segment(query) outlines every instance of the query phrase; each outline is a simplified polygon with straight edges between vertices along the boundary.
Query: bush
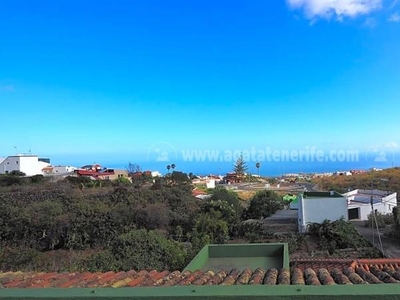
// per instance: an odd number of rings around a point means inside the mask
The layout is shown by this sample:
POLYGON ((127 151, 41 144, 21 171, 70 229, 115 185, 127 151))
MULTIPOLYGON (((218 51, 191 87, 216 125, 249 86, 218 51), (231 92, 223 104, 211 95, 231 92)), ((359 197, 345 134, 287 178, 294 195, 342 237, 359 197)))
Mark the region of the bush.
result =
MULTIPOLYGON (((166 237, 154 231, 138 230, 133 230, 125 234, 118 236, 111 246, 111 250, 110 252, 117 262, 117 269, 126 271, 131 269, 138 270, 146 269, 147 270, 180 270, 184 268, 187 256, 187 251, 181 243, 167 239, 166 237)), ((103 254, 107 259, 107 264, 114 264, 107 254, 103 254)))
MULTIPOLYGON (((375 213, 377 223, 379 228, 382 228, 388 225, 393 225, 394 223, 394 219, 393 214, 389 213, 390 214, 383 214, 379 212, 375 213)), ((374 215, 375 214, 371 213, 368 215, 368 219, 369 220, 365 221, 365 226, 368 227, 373 228, 371 227, 376 227, 376 224, 374 219, 374 215)))
POLYGON ((256 219, 265 218, 270 216, 280 210, 284 208, 284 203, 282 199, 275 192, 267 190, 259 192, 251 198, 249 207, 244 211, 243 216, 246 219, 256 219))
POLYGON ((332 222, 326 219, 322 224, 317 223, 313 223, 308 225, 308 233, 317 237, 320 239, 320 246, 322 250, 327 250, 331 254, 340 249, 371 247, 370 243, 364 239, 354 227, 351 223, 347 222, 343 219, 332 222))
POLYGON ((35 264, 40 254, 40 252, 36 250, 28 248, 24 248, 6 247, 4 246, 0 248, 0 271, 17 271, 25 269, 35 269, 35 264))

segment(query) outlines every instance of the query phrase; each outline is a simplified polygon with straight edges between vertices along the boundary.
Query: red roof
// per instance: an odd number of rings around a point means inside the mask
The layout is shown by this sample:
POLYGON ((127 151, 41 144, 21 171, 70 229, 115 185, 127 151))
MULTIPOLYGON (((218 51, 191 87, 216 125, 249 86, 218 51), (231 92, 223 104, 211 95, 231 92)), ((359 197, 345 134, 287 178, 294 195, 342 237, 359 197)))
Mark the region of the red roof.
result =
POLYGON ((201 195, 207 195, 207 193, 203 191, 199 190, 192 190, 192 195, 196 196, 201 195))
POLYGON ((241 271, 236 269, 213 271, 172 271, 139 271, 95 273, 86 272, 78 273, 62 273, 6 272, 0 273, 0 288, 45 288, 54 287, 59 288, 82 287, 138 287, 145 286, 149 287, 166 286, 207 285, 275 285, 279 284, 306 285, 358 284, 373 283, 400 283, 400 259, 349 260, 345 259, 310 259, 291 261, 291 269, 266 269, 258 268, 254 270, 246 269, 241 271))

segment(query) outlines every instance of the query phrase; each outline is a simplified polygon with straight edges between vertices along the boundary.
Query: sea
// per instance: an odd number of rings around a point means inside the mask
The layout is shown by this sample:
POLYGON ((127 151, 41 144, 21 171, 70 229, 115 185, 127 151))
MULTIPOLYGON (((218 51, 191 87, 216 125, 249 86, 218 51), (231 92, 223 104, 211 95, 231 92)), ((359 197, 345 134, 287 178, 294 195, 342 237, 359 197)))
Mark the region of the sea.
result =
MULTIPOLYGON (((168 159, 168 157, 148 157, 128 154, 120 155, 111 154, 107 155, 75 155, 52 158, 52 163, 57 160, 56 164, 67 165, 78 167, 89 164, 96 163, 108 168, 121 169, 127 169, 129 163, 136 164, 142 170, 158 171, 162 174, 168 173, 167 166, 175 164, 175 170, 187 173, 192 173, 196 175, 224 175, 229 172, 233 171, 235 160, 225 161, 186 161, 177 157, 173 159, 168 159)), ((278 176, 291 173, 319 173, 340 172, 354 170, 369 170, 372 168, 383 169, 400 166, 400 152, 398 153, 386 153, 386 155, 371 155, 371 153, 360 154, 357 159, 353 160, 333 161, 328 160, 319 162, 320 161, 260 161, 260 169, 255 168, 257 161, 247 161, 248 173, 264 176, 278 176)))
MULTIPOLYGON (((264 176, 280 176, 285 174, 302 173, 321 173, 340 172, 354 170, 369 170, 373 168, 378 169, 384 169, 399 166, 393 161, 388 162, 376 161, 362 161, 360 162, 325 162, 321 163, 315 162, 300 163, 288 162, 282 163, 270 162, 260 163, 261 165, 259 169, 256 168, 255 163, 247 163, 248 171, 249 173, 264 176)), ((192 173, 196 175, 224 175, 229 172, 233 171, 234 163, 224 162, 187 162, 183 161, 165 162, 134 162, 139 166, 141 170, 159 171, 162 175, 168 173, 167 166, 175 163, 175 171, 179 171, 187 173, 192 173)), ((126 169, 128 165, 128 162, 110 162, 107 166, 111 168, 126 169)))

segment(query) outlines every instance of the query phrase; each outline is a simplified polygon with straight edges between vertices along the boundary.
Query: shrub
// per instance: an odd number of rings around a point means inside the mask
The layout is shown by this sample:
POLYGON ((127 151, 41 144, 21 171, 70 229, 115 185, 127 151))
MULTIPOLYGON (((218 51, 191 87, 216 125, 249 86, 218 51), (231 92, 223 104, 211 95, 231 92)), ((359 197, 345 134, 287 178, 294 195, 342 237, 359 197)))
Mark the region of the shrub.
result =
POLYGON ((275 192, 267 190, 259 192, 251 198, 250 203, 248 208, 244 211, 243 216, 246 219, 256 219, 268 217, 275 213, 279 210, 283 209, 284 203, 282 199, 275 192))
MULTIPOLYGON (((376 220, 379 228, 384 227, 387 225, 393 225, 394 223, 394 219, 393 214, 389 213, 390 214, 383 214, 379 212, 375 212, 376 220)), ((368 219, 369 220, 365 221, 365 226, 368 227, 376 227, 376 225, 373 212, 368 215, 368 219)))

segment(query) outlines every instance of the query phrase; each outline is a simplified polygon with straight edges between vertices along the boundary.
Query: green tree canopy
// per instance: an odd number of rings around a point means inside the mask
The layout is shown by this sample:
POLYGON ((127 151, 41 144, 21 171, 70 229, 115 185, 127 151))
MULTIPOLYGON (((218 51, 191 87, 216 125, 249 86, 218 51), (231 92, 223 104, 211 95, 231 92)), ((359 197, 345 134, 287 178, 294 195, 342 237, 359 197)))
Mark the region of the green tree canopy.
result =
POLYGON ((236 161, 234 165, 233 171, 239 176, 244 176, 247 171, 248 171, 248 166, 243 157, 243 154, 241 154, 236 161))
POLYGON ((284 207, 284 202, 278 194, 272 191, 264 190, 259 192, 251 198, 249 207, 244 211, 244 217, 247 219, 256 219, 268 217, 275 213, 284 207))

